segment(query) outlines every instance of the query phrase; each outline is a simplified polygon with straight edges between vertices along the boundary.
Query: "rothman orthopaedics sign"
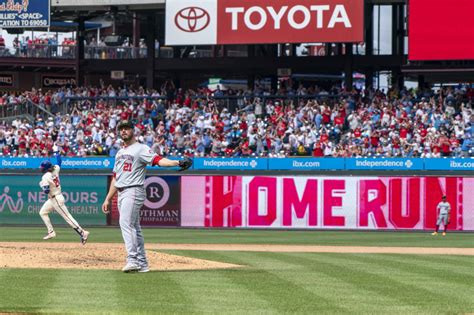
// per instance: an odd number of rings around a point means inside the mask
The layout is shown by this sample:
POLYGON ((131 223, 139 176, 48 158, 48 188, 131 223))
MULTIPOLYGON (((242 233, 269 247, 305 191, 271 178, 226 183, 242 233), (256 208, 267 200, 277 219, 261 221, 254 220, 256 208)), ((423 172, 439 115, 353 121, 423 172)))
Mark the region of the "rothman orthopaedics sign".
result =
POLYGON ((166 45, 203 45, 228 44, 281 43, 319 42, 363 42, 364 6, 363 0, 264 0, 245 1, 237 0, 166 0, 166 45))

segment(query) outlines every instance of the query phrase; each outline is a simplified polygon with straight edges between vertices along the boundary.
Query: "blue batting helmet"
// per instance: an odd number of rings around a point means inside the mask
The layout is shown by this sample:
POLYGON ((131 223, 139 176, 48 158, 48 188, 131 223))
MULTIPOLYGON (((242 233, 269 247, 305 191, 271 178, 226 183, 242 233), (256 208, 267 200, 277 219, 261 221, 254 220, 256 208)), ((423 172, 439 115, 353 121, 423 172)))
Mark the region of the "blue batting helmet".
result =
POLYGON ((52 167, 52 163, 50 161, 46 160, 42 162, 41 161, 40 168, 42 172, 45 172, 52 167))

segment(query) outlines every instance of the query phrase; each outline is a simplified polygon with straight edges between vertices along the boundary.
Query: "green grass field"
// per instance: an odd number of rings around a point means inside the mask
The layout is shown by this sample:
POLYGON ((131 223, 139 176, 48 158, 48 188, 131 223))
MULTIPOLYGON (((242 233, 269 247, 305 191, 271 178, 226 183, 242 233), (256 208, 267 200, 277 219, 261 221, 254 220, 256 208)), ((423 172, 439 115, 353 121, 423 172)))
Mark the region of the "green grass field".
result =
MULTIPOLYGON (((228 270, 150 272, 146 274, 124 274, 119 271, 12 269, 0 268, 0 312, 31 313, 121 313, 126 314, 147 313, 151 314, 250 313, 299 313, 314 314, 318 313, 425 314, 462 314, 474 312, 474 256, 370 254, 296 253, 185 251, 166 251, 172 254, 245 265, 244 268, 228 270)), ((166 229, 145 229, 146 243, 215 243, 381 246, 440 247, 474 247, 474 233, 452 233, 445 237, 434 237, 426 233, 304 231, 265 231, 166 229)), ((44 233, 44 228, 0 227, 0 241, 38 241, 44 233)), ((91 242, 122 242, 118 228, 91 228, 91 242)), ((68 229, 58 229, 57 242, 77 241, 77 237, 68 229)))

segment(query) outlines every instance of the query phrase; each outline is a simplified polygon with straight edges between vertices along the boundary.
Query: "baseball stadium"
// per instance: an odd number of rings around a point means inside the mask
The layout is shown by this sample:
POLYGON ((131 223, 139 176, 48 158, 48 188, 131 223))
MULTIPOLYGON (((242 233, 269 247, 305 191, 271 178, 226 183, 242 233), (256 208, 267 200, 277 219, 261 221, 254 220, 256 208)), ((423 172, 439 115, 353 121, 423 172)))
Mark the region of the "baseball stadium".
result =
POLYGON ((50 0, 0 0, 0 314, 470 314, 474 313, 474 194, 473 108, 474 98, 474 36, 472 22, 473 0, 50 0))

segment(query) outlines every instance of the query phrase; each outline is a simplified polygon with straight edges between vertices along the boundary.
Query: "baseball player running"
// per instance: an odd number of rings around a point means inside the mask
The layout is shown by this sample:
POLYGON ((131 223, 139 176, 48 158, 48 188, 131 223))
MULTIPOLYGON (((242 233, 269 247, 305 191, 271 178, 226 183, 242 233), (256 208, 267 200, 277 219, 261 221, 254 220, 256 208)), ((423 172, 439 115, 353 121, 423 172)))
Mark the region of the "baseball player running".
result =
POLYGON ((120 215, 119 222, 127 253, 127 263, 122 269, 123 272, 148 272, 149 268, 144 246, 144 239, 140 225, 140 216, 139 212, 145 202, 146 194, 144 187, 145 175, 145 168, 149 163, 153 166, 168 167, 174 167, 179 166, 181 170, 185 170, 192 166, 192 160, 189 158, 185 158, 179 161, 167 159, 160 156, 151 151, 149 147, 136 141, 134 135, 134 126, 130 121, 124 120, 119 123, 117 128, 125 146, 117 152, 113 172, 113 178, 111 182, 110 188, 102 207, 104 213, 109 213, 109 205, 114 195, 118 192, 118 207, 120 215))
POLYGON ((446 196, 442 196, 442 202, 441 200, 437 206, 438 216, 438 217, 436 225, 436 230, 431 234, 433 235, 437 235, 441 224, 442 222, 444 226, 444 230, 442 234, 444 236, 446 235, 447 227, 449 223, 450 213, 451 208, 450 203, 446 201, 446 196))
POLYGON ((90 233, 82 228, 69 212, 65 204, 65 200, 62 194, 59 176, 61 161, 61 157, 59 153, 55 152, 57 164, 53 166, 51 162, 47 160, 43 161, 40 165, 40 169, 44 174, 39 184, 44 193, 48 195, 48 200, 43 205, 39 213, 48 230, 48 234, 42 239, 47 240, 56 237, 56 233, 54 230, 49 217, 49 214, 53 209, 64 218, 64 219, 80 236, 82 244, 85 245, 88 239, 90 233))

